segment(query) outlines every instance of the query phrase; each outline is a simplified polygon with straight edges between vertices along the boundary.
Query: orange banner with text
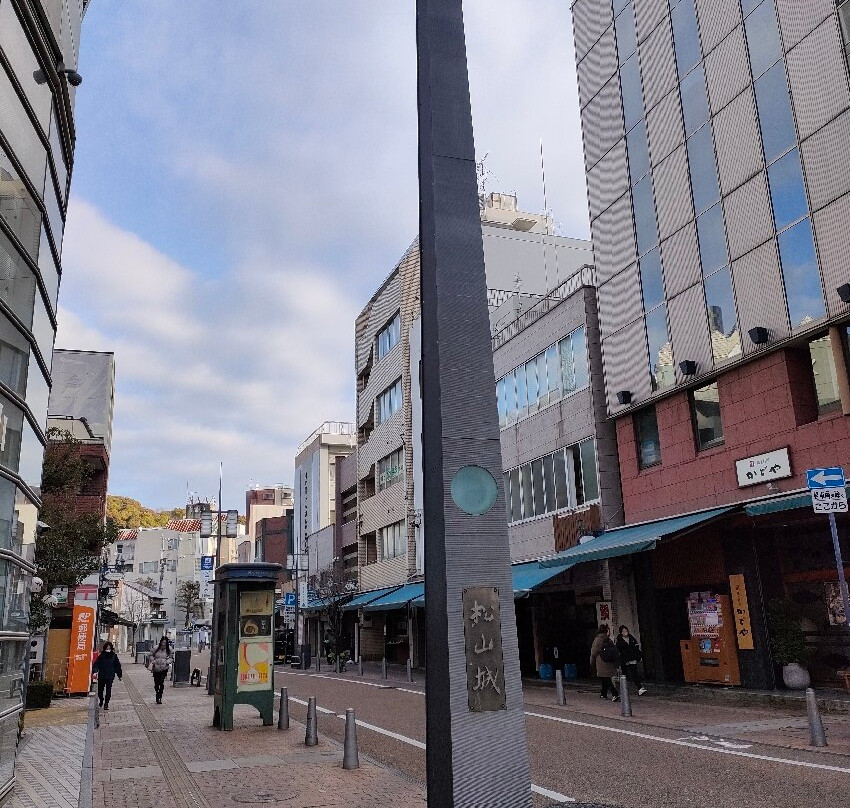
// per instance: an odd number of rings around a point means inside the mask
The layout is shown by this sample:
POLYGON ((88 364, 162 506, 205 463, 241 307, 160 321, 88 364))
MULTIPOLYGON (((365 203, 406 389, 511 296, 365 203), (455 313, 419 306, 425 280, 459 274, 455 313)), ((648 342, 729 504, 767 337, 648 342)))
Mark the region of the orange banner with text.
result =
POLYGON ((69 661, 66 688, 69 693, 89 693, 91 677, 92 654, 95 626, 95 605, 74 605, 69 650, 69 661))

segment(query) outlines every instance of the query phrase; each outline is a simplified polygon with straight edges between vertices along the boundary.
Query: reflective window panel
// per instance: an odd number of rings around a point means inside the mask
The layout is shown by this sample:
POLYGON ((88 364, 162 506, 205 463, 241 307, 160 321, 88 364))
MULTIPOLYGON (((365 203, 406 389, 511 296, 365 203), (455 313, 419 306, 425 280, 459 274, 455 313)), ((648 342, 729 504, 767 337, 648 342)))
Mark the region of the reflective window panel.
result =
POLYGON ((730 272, 728 266, 705 279, 705 294, 712 351, 714 360, 719 363, 741 355, 741 344, 730 272))
POLYGON ((784 63, 780 60, 755 82, 756 101, 766 160, 768 164, 796 144, 796 135, 792 116, 784 63))
POLYGON ((650 164, 645 121, 641 120, 627 136, 627 150, 631 184, 633 185, 649 172, 650 164))
POLYGON ((717 383, 714 382, 706 386, 693 391, 692 398, 693 414, 697 438, 698 448, 703 449, 720 445, 724 442, 720 403, 717 383))
POLYGON ((753 77, 756 79, 765 73, 781 57, 782 52, 773 0, 763 0, 745 20, 746 37, 749 50, 753 77))
POLYGON ((705 78, 703 66, 699 65, 681 81, 680 86, 686 136, 690 136, 704 123, 709 119, 709 110, 705 82, 705 78))
POLYGON ((644 468, 660 464, 662 461, 660 441, 656 415, 656 408, 652 406, 639 411, 633 415, 636 438, 638 446, 639 467, 644 468))
POLYGON ((718 269, 728 264, 728 254, 722 205, 718 203, 697 218, 697 229, 701 266, 704 275, 710 275, 718 269))
POLYGON ((644 115, 640 74, 637 54, 633 54, 623 65, 620 70, 625 126, 627 132, 631 130, 644 115))
POLYGON ((672 348, 668 334, 666 305, 661 305, 645 316, 646 324, 649 359, 653 390, 666 388, 674 383, 673 362, 672 348))
POLYGON ((671 17, 678 74, 681 79, 702 59, 694 0, 681 0, 672 10, 671 17))
POLYGON ((778 236, 779 250, 792 330, 824 316, 825 310, 817 260, 814 247, 810 219, 804 219, 778 236))
POLYGON ((636 51, 637 43, 634 12, 630 3, 623 10, 617 17, 615 21, 615 26, 616 40, 619 63, 621 65, 636 51))
POLYGON ((811 361, 814 384, 819 414, 824 414, 840 410, 841 408, 837 376, 830 336, 826 335, 811 341, 808 346, 811 361))
POLYGON ((664 288, 659 251, 655 249, 645 255, 639 263, 644 308, 647 313, 664 302, 664 288))
POLYGON ((638 254, 642 255, 657 245, 658 241, 658 235, 655 204, 651 179, 651 175, 647 175, 634 186, 633 193, 633 201, 638 254))
POLYGON ((768 169, 768 179, 776 229, 779 230, 808 215, 808 207, 798 149, 793 149, 775 162, 768 169))
POLYGON ((697 215, 706 210, 719 200, 719 189, 712 135, 711 124, 707 123, 687 140, 687 147, 694 206, 697 215))
POLYGON ((0 146, 0 215, 10 228, 33 260, 37 259, 41 230, 41 212, 2 146, 0 146))

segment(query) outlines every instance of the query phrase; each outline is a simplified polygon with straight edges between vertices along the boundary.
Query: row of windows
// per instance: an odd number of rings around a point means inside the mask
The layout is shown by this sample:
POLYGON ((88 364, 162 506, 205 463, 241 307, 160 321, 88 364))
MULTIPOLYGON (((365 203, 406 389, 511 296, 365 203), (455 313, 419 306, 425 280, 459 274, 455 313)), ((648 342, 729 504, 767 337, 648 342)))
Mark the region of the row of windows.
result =
POLYGON ((509 522, 516 522, 579 506, 599 499, 599 488, 596 459, 595 440, 591 438, 582 442, 524 464, 504 473, 509 522))
POLYGON ((377 359, 380 360, 390 352, 400 340, 401 328, 400 313, 396 313, 394 317, 380 330, 376 336, 376 345, 377 359))
POLYGON ((585 327, 581 327, 562 340, 551 345, 543 352, 499 379, 496 385, 496 389, 500 426, 503 427, 565 396, 587 387, 589 382, 585 327))
POLYGON ((378 529, 378 543, 381 548, 382 556, 382 560, 386 560, 405 555, 407 551, 407 536, 405 528, 405 522, 402 520, 382 528, 378 529))
MULTIPOLYGON (((151 561, 147 562, 142 562, 138 564, 138 573, 159 573, 161 562, 159 561, 151 561)), ((166 559, 163 569, 170 572, 176 572, 177 568, 177 561, 174 559, 166 559)))
POLYGON ((378 461, 376 475, 377 491, 383 491, 391 485, 404 479, 404 452, 402 447, 384 458, 378 461))
POLYGON ((376 426, 388 420, 401 409, 402 403, 402 382, 400 377, 396 382, 376 397, 375 404, 375 420, 376 426))

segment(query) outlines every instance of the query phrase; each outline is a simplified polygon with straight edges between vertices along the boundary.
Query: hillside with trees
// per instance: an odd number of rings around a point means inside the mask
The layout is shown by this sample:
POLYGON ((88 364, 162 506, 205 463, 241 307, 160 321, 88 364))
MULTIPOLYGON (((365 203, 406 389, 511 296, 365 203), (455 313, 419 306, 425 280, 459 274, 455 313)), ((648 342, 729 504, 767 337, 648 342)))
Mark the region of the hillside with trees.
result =
POLYGON ((116 527, 121 528, 156 527, 164 527, 170 520, 185 518, 185 508, 176 508, 169 510, 156 510, 145 507, 138 501, 129 497, 108 495, 107 500, 107 518, 112 519, 116 527))

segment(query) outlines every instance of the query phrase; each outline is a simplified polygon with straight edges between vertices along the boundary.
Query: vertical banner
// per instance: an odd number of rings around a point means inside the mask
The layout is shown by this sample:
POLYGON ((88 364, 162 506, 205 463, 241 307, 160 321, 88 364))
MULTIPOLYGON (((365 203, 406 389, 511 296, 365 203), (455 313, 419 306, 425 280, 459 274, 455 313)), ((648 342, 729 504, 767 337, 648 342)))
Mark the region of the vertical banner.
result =
POLYGON ((729 575, 733 610, 738 647, 743 650, 753 650, 754 647, 744 574, 729 575))
POLYGON ((88 693, 90 686, 91 671, 95 624, 95 605, 76 604, 73 609, 72 624, 69 647, 69 660, 66 687, 69 693, 88 693))

